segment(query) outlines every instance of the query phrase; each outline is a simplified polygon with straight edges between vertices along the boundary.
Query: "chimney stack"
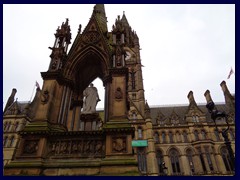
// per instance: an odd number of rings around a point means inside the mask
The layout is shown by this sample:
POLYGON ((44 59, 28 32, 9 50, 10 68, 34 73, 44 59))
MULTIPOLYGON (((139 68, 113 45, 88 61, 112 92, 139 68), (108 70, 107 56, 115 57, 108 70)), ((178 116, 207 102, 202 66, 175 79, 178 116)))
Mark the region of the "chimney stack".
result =
POLYGON ((211 91, 207 90, 206 91, 204 94, 205 97, 208 104, 210 101, 212 101, 211 94, 210 96, 210 92, 211 91))

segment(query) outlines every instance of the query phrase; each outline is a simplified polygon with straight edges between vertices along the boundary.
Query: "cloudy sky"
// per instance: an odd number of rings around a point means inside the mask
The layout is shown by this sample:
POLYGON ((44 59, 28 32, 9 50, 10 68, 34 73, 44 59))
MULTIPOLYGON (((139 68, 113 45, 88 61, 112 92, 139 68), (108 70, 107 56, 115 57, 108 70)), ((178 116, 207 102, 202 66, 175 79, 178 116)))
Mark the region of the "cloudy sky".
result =
MULTIPOLYGON (((235 75, 233 74, 230 79, 227 79, 231 66, 235 72, 235 5, 224 4, 222 5, 178 5, 144 4, 140 5, 124 4, 119 5, 115 4, 106 4, 105 9, 108 20, 108 26, 109 32, 118 15, 122 15, 124 11, 130 25, 137 33, 139 37, 141 49, 141 57, 143 66, 143 74, 145 94, 146 101, 151 105, 188 104, 187 94, 192 90, 197 103, 205 103, 204 92, 209 88, 214 102, 224 102, 224 97, 219 83, 225 80, 231 93, 235 93, 235 75)), ((68 18, 71 27, 72 37, 72 43, 75 38, 80 23, 84 29, 91 16, 94 4, 56 5, 48 5, 3 5, 3 105, 4 107, 11 92, 12 88, 16 88, 18 101, 29 101, 35 92, 35 83, 37 80, 41 87, 43 83, 40 72, 47 71, 50 61, 50 56, 51 51, 48 47, 52 47, 55 39, 54 34, 57 28, 68 18)), ((103 108, 104 93, 104 89, 99 79, 94 83, 98 90, 102 101, 98 104, 98 108, 103 108)))

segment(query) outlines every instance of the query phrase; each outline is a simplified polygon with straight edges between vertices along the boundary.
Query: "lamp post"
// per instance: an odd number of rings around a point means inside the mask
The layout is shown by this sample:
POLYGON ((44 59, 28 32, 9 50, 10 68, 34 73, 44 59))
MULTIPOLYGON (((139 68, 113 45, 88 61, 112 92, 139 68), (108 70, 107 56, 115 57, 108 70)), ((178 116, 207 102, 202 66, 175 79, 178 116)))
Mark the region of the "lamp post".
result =
POLYGON ((218 130, 218 128, 216 122, 219 118, 224 118, 226 122, 227 126, 227 129, 225 129, 222 131, 222 135, 224 139, 224 144, 225 144, 228 151, 229 156, 230 158, 230 162, 234 172, 235 170, 235 159, 233 151, 231 145, 231 143, 228 137, 229 124, 228 121, 228 115, 223 111, 218 111, 213 101, 209 101, 206 106, 208 110, 211 115, 212 120, 213 119, 217 132, 218 130))
POLYGON ((166 177, 168 174, 168 168, 165 166, 165 162, 163 160, 162 164, 163 172, 166 177))

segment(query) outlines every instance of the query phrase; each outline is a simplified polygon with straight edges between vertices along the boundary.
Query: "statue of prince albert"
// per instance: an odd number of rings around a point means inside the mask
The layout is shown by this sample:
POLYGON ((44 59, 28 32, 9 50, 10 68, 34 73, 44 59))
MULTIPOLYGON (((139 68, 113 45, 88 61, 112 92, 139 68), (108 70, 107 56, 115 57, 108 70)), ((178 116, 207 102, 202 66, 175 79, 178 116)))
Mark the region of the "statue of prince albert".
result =
POLYGON ((93 83, 90 83, 89 87, 86 88, 83 92, 84 99, 83 100, 83 109, 82 113, 84 114, 88 114, 95 113, 96 111, 96 107, 98 102, 101 101, 99 98, 98 92, 96 87, 94 87, 93 83))

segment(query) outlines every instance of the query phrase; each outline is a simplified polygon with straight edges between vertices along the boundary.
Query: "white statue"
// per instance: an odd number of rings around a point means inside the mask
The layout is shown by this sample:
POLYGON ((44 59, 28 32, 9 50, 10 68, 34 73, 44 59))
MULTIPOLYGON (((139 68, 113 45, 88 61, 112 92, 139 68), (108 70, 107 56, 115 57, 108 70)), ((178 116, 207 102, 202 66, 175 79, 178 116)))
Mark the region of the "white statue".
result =
POLYGON ((102 101, 99 98, 98 91, 97 93, 97 88, 93 86, 92 82, 89 87, 86 88, 83 92, 84 99, 83 100, 83 109, 82 113, 85 114, 95 113, 96 112, 96 108, 98 101, 102 101))

